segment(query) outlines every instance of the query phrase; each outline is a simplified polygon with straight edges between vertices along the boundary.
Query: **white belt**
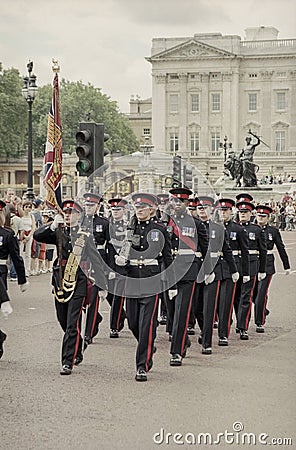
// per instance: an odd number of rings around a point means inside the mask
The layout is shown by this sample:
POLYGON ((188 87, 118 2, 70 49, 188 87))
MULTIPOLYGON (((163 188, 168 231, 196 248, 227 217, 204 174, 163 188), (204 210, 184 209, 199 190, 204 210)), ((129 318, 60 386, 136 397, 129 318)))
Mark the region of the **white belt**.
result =
POLYGON ((195 256, 201 258, 202 256, 201 252, 194 252, 195 256))
POLYGON ((101 249, 105 249, 105 245, 97 245, 96 247, 98 250, 101 249))
POLYGON ((274 251, 272 250, 267 250, 267 254, 274 254, 274 251))
POLYGON ((234 256, 242 254, 241 253, 241 251, 239 250, 232 250, 232 253, 234 256))
POLYGON ((7 264, 7 260, 0 260, 0 265, 6 265, 7 264))
POLYGON ((156 259, 142 259, 144 260, 138 259, 131 259, 130 261, 130 265, 134 266, 138 266, 145 265, 145 266, 150 265, 158 265, 158 260, 156 259))
POLYGON ((249 254, 252 255, 253 254, 258 255, 259 253, 259 251, 257 250, 249 250, 249 254))
POLYGON ((180 249, 178 250, 172 250, 173 255, 174 254, 185 255, 193 255, 197 253, 195 252, 191 249, 180 249))
POLYGON ((210 256, 213 257, 218 257, 223 255, 223 252, 210 252, 210 256))

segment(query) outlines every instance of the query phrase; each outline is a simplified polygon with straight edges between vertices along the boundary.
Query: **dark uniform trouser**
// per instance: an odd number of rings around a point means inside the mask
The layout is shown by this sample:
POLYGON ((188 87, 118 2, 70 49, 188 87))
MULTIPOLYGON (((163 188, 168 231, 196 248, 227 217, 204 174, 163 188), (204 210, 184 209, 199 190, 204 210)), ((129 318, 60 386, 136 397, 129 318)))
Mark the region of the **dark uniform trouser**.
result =
POLYGON ((122 279, 115 280, 114 293, 112 300, 110 315, 110 330, 119 330, 123 325, 124 320, 126 316, 124 309, 123 309, 125 297, 124 298, 125 280, 123 277, 122 279))
POLYGON ((218 333, 220 339, 224 337, 228 338, 230 333, 231 324, 231 320, 235 295, 236 289, 236 283, 233 282, 231 278, 226 278, 228 279, 221 280, 220 289, 218 311, 218 316, 219 320, 218 325, 218 333))
POLYGON ((187 332, 193 296, 196 282, 192 281, 181 281, 177 283, 178 294, 175 298, 175 308, 173 322, 172 335, 172 339, 170 351, 171 354, 178 354, 182 355, 185 349, 185 345, 187 344, 189 339, 187 332))
POLYGON ((268 298, 268 292, 269 288, 273 275, 267 275, 263 280, 258 283, 258 290, 257 295, 254 302, 255 304, 255 324, 258 325, 264 325, 265 323, 265 314, 266 306, 268 298))
POLYGON ((221 280, 216 280, 209 284, 204 286, 203 312, 203 319, 202 344, 203 348, 207 348, 212 346, 212 341, 213 327, 214 323, 217 304, 219 295, 220 286, 221 280))
POLYGON ((138 342, 136 353, 136 364, 137 370, 141 368, 148 372, 148 364, 153 355, 153 348, 156 335, 158 302, 158 294, 152 296, 140 298, 126 298, 126 311, 129 327, 138 342))
POLYGON ((237 321, 237 327, 241 330, 248 330, 251 315, 253 296, 255 286, 256 282, 257 276, 252 276, 249 282, 242 283, 240 300, 238 308, 237 321))
POLYGON ((168 291, 165 291, 162 293, 164 300, 165 298, 167 315, 166 332, 168 332, 170 336, 172 333, 174 316, 175 308, 175 296, 174 298, 170 300, 168 295, 168 291))
POLYGON ((194 315, 196 319, 201 332, 202 332, 203 328, 203 299, 204 283, 196 283, 195 286, 194 296, 196 300, 195 301, 195 306, 194 315))
POLYGON ((55 300, 55 304, 57 316, 59 322, 64 332, 64 335, 62 345, 62 365, 68 365, 73 368, 74 361, 78 350, 80 338, 80 327, 82 308, 84 303, 85 297, 78 295, 74 292, 73 296, 70 301, 65 303, 61 303, 55 300))
POLYGON ((90 304, 88 308, 86 323, 85 335, 91 338, 93 338, 98 332, 99 323, 101 322, 101 317, 99 313, 98 314, 99 306, 99 288, 95 285, 91 287, 90 304))

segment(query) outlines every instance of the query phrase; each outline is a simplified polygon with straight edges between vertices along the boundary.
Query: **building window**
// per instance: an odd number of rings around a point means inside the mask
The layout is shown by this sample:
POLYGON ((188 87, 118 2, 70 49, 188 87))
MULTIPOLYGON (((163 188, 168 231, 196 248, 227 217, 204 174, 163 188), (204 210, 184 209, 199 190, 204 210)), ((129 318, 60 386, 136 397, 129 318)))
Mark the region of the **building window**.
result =
POLYGON ((221 102, 220 93, 213 93, 212 96, 212 112, 220 112, 221 106, 221 102))
POLYGON ((275 133, 275 137, 276 151, 279 152, 285 151, 285 131, 276 131, 275 133))
POLYGON ((276 100, 277 110, 285 110, 286 108, 286 93, 284 92, 277 92, 277 96, 276 100))
POLYGON ((170 97, 170 113, 178 113, 179 107, 179 96, 176 94, 171 94, 170 97))
POLYGON ((221 140, 219 132, 212 132, 211 135, 211 148, 212 152, 216 153, 220 153, 220 147, 219 149, 220 144, 220 140, 221 140))
POLYGON ((150 136, 151 132, 150 133, 150 128, 143 128, 143 136, 150 136))
POLYGON ((287 77, 287 73, 285 72, 277 72, 276 76, 279 78, 286 78, 287 77))
POLYGON ((192 94, 191 97, 191 112, 199 112, 199 94, 192 94))
POLYGON ((197 132, 193 132, 191 133, 190 134, 190 146, 191 156, 196 156, 198 155, 199 147, 199 133, 197 132))
POLYGON ((178 80, 179 79, 179 75, 177 74, 171 74, 170 77, 170 79, 174 80, 178 80))
POLYGON ((251 112, 257 111, 257 93, 249 93, 248 96, 248 111, 253 111, 251 112))
POLYGON ((178 151, 178 133, 170 133, 170 152, 174 154, 176 154, 178 151))
POLYGON ((249 73, 249 78, 257 78, 257 73, 249 73))

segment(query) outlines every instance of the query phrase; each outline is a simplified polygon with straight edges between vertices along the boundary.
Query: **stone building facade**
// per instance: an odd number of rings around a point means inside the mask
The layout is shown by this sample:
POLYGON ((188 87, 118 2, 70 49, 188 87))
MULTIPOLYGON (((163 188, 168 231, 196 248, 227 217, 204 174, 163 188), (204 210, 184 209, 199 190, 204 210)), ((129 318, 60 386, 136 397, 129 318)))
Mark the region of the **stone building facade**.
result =
POLYGON ((256 150, 255 161, 261 167, 257 177, 272 172, 276 174, 295 171, 296 153, 296 39, 278 39, 278 30, 272 27, 247 28, 245 41, 236 35, 223 35, 219 33, 196 34, 192 37, 176 38, 155 38, 152 42, 151 56, 147 58, 152 67, 152 141, 156 151, 180 155, 195 165, 214 182, 221 174, 229 143, 238 155, 245 144, 245 139, 250 129, 261 137, 270 147, 261 144, 256 150))

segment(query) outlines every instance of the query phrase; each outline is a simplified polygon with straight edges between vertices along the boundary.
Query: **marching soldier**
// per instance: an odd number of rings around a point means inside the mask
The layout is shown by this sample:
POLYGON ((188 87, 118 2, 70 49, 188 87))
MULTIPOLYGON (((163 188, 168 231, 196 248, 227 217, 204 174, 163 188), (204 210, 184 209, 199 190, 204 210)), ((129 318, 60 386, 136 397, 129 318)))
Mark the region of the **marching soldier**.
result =
POLYGON ((290 267, 289 258, 284 245, 279 229, 268 224, 269 219, 272 212, 272 208, 266 205, 256 205, 257 217, 257 223, 265 233, 267 248, 266 277, 258 283, 258 288, 257 295, 254 302, 255 306, 255 316, 256 332, 263 334, 266 315, 266 310, 269 288, 272 278, 276 271, 275 270, 274 246, 276 247, 283 265, 286 275, 289 275, 291 271, 290 267))
MULTIPOLYGON (((25 274, 25 269, 23 260, 20 254, 18 241, 14 234, 14 232, 11 228, 5 227, 5 211, 6 203, 0 199, 0 307, 4 317, 6 317, 13 312, 7 290, 7 274, 8 276, 7 260, 9 256, 13 262, 17 276, 21 292, 25 292, 29 286, 25 274)), ((3 344, 8 336, 4 332, 0 330, 0 360, 3 355, 3 344)))
POLYGON ((248 330, 251 313, 254 291, 256 280, 261 281, 266 277, 266 254, 267 254, 265 233, 259 226, 251 222, 250 219, 255 206, 249 202, 241 201, 236 204, 238 211, 239 219, 241 224, 247 232, 249 252, 250 270, 250 280, 244 283, 241 288, 241 294, 238 308, 237 323, 237 327, 240 333, 240 340, 249 340, 248 330))
POLYGON ((198 249, 200 246, 201 256, 204 258, 207 252, 208 246, 208 238, 205 226, 199 219, 188 214, 187 209, 189 196, 192 195, 192 190, 185 188, 175 188, 170 190, 172 197, 174 212, 168 225, 168 229, 172 236, 172 251, 175 257, 174 262, 177 280, 177 294, 175 299, 169 302, 168 315, 173 316, 173 322, 170 354, 171 352, 170 366, 182 366, 182 360, 186 355, 186 350, 191 344, 188 335, 188 327, 190 314, 196 281, 201 267, 198 249))
MULTIPOLYGON (((106 248, 107 243, 110 241, 109 228, 109 221, 104 217, 98 215, 99 208, 103 199, 101 195, 93 193, 86 193, 83 195, 84 201, 84 208, 85 214, 82 225, 84 229, 92 234, 96 247, 103 261, 106 262, 107 257, 106 248)), ((88 345, 92 343, 94 338, 97 334, 99 329, 99 325, 102 320, 102 316, 99 312, 99 303, 100 297, 104 298, 105 294, 105 291, 99 289, 98 285, 94 285, 88 280, 88 296, 87 300, 89 304, 86 321, 85 338, 85 343, 88 345)), ((104 270, 107 271, 107 265, 104 270)))
POLYGON ((82 341, 80 334, 81 315, 87 294, 87 281, 90 277, 94 277, 95 284, 103 289, 107 288, 106 280, 102 268, 102 262, 90 233, 79 229, 78 222, 82 212, 82 207, 77 203, 72 200, 65 200, 62 204, 63 215, 57 214, 51 225, 44 225, 34 232, 34 238, 38 241, 56 245, 58 256, 53 265, 53 273, 52 280, 56 311, 58 320, 64 332, 62 347, 62 368, 60 372, 61 375, 71 375, 74 363, 78 365, 83 359, 81 351, 82 341), (94 266, 96 269, 101 268, 101 270, 93 270, 94 266))
POLYGON ((230 278, 235 284, 238 280, 239 276, 229 243, 227 233, 222 225, 211 220, 211 215, 214 204, 214 198, 207 196, 197 198, 197 207, 198 215, 205 225, 208 231, 209 241, 209 252, 204 264, 205 284, 203 294, 203 319, 202 342, 202 354, 208 355, 212 354, 212 336, 216 310, 218 302, 220 288, 225 279, 230 278))
POLYGON ((221 214, 221 218, 228 235, 230 245, 234 259, 235 260, 240 277, 238 281, 234 284, 224 260, 222 262, 223 268, 223 272, 227 274, 225 278, 221 282, 218 306, 218 314, 219 320, 218 324, 219 346, 227 346, 232 319, 232 314, 234 302, 236 296, 240 297, 241 287, 242 283, 248 282, 250 280, 249 271, 250 273, 249 263, 248 240, 246 230, 240 225, 232 220, 232 212, 235 202, 231 199, 222 199, 224 198, 218 200, 216 205, 221 214))
MULTIPOLYGON (((166 270, 172 264, 172 256, 169 236, 164 226, 150 218, 156 199, 154 195, 146 193, 132 194, 136 215, 133 231, 129 237, 130 241, 129 253, 114 256, 117 264, 127 269, 126 291, 126 310, 129 327, 138 342, 136 354, 136 381, 147 381, 147 373, 151 368, 153 363, 154 341, 156 336, 157 320, 158 296, 163 288, 161 277, 162 263, 166 270)), ((166 277, 169 283, 174 281, 174 276, 167 271, 166 277)), ((175 295, 175 290, 171 290, 170 295, 175 295)))
POLYGON ((117 198, 113 198, 108 201, 111 208, 110 229, 110 243, 107 248, 108 265, 112 269, 109 273, 108 290, 107 300, 111 296, 110 327, 110 338, 118 338, 120 332, 123 328, 126 315, 124 308, 125 293, 124 295, 126 269, 115 264, 115 255, 119 255, 123 243, 126 238, 127 222, 124 217, 125 209, 128 202, 124 199, 117 198))
MULTIPOLYGON (((160 217, 159 218, 160 222, 167 226, 170 217, 167 210, 169 206, 169 200, 170 202, 169 194, 167 193, 162 193, 157 195, 158 204, 159 212, 160 217)), ((166 325, 167 327, 167 311, 168 293, 167 291, 163 291, 160 296, 160 316, 159 323, 162 325, 166 325)))

